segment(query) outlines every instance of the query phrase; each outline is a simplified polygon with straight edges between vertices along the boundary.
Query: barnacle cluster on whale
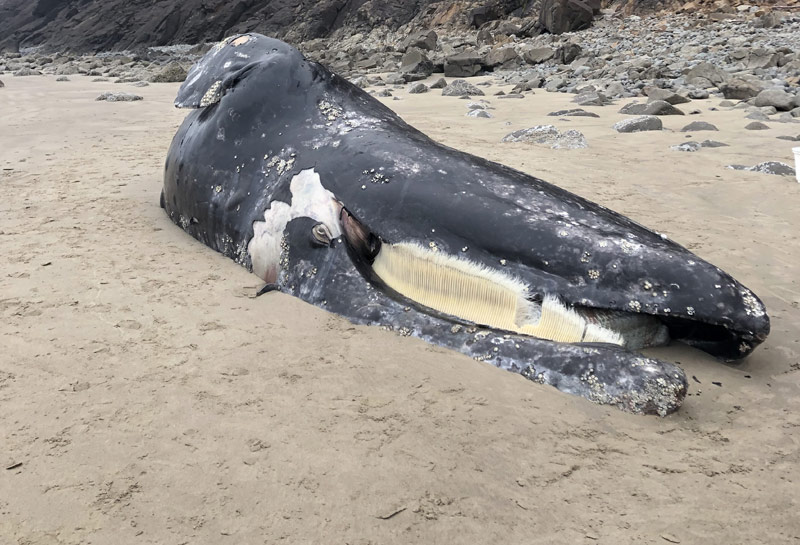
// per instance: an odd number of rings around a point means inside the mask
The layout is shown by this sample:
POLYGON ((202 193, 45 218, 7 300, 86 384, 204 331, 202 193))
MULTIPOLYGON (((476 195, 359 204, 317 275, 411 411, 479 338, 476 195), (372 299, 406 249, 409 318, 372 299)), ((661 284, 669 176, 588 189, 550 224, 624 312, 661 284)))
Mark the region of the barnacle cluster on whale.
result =
POLYGON ((532 176, 438 144, 410 126, 380 102, 283 42, 253 33, 230 37, 213 48, 191 69, 175 100, 178 107, 192 108, 175 136, 167 156, 162 205, 173 221, 197 239, 249 268, 269 285, 358 323, 377 325, 458 351, 567 392, 634 412, 666 414, 679 408, 687 389, 685 374, 677 365, 641 356, 632 350, 680 340, 727 361, 747 356, 769 333, 769 319, 761 301, 734 278, 674 242, 618 214, 532 176))

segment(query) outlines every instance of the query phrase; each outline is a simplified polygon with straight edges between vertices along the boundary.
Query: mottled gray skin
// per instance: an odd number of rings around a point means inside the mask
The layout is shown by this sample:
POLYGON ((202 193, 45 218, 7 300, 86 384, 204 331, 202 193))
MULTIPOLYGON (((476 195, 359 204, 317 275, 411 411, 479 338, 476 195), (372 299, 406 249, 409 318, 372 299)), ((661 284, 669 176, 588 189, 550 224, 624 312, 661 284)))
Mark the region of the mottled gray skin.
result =
POLYGON ((610 346, 568 345, 486 329, 421 307, 386 288, 372 272, 371 261, 381 244, 412 241, 514 275, 531 287, 531 298, 557 294, 567 305, 655 315, 669 327, 671 335, 724 359, 740 359, 766 338, 770 324, 762 303, 735 279, 676 244, 622 216, 532 176, 437 144, 402 120, 387 107, 282 42, 253 34, 250 40, 226 41, 192 68, 176 99, 177 106, 194 108, 177 132, 167 158, 162 205, 172 220, 197 239, 251 269, 248 243, 254 236, 253 224, 279 202, 292 203, 290 181, 302 171, 312 169, 344 209, 332 231, 346 233, 341 240, 321 245, 310 240, 314 221, 302 217, 287 223, 278 279, 281 290, 361 324, 376 324, 453 349, 571 393, 636 412, 666 414, 678 408, 686 392, 686 380, 680 368, 610 346))

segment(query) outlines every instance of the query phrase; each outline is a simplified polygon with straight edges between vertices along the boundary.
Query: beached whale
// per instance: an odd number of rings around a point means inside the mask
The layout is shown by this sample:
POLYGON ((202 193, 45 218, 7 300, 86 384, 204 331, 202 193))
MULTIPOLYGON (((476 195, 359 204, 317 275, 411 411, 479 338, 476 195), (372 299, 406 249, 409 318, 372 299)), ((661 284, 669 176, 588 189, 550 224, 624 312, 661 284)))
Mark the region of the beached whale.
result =
POLYGON ((256 34, 232 36, 213 47, 190 71, 175 100, 178 107, 193 108, 179 129, 168 153, 161 203, 170 218, 192 236, 251 270, 266 283, 265 290, 278 289, 358 323, 378 325, 449 348, 568 392, 637 413, 668 414, 679 407, 688 389, 683 371, 673 364, 644 357, 633 350, 678 339, 728 361, 747 356, 769 333, 769 319, 762 301, 732 277, 672 241, 612 211, 522 172, 440 145, 412 127, 376 99, 280 41, 256 34))

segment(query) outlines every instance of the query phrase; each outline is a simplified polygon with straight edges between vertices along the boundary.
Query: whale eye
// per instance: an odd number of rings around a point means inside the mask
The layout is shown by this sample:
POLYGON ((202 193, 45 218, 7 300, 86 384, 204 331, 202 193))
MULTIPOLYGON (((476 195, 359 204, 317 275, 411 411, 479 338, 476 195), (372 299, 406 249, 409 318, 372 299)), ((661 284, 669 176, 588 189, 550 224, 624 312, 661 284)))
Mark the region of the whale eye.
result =
POLYGON ((315 241, 319 244, 325 246, 329 246, 331 243, 333 238, 329 228, 323 223, 317 223, 312 229, 312 234, 315 241))

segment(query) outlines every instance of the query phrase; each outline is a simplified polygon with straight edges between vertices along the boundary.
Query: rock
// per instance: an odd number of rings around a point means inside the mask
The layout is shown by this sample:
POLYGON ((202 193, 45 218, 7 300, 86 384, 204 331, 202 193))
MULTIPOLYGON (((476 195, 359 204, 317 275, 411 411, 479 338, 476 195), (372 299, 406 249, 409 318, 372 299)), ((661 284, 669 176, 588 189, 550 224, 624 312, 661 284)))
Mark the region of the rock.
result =
POLYGON ((400 74, 419 74, 428 77, 433 73, 434 67, 433 63, 429 60, 425 53, 420 49, 415 47, 410 47, 406 52, 401 59, 400 74))
POLYGON ((484 96, 484 92, 473 85, 462 79, 454 80, 442 90, 442 96, 456 96, 460 97, 467 96, 484 96))
POLYGON ((711 131, 718 131, 717 127, 710 123, 702 121, 695 121, 683 127, 680 131, 683 132, 711 131))
POLYGON ((176 62, 170 62, 155 74, 149 78, 149 82, 158 83, 183 82, 187 75, 187 71, 183 66, 176 62))
POLYGON ((727 79, 726 74, 719 68, 707 62, 701 62, 692 68, 686 75, 686 80, 691 83, 696 80, 705 80, 711 83, 712 86, 718 86, 727 79))
POLYGON ((58 82, 67 82, 71 80, 66 76, 58 76, 55 81, 58 82))
POLYGON ((430 85, 430 89, 444 89, 447 85, 446 79, 442 77, 430 85))
POLYGON ((2 81, 1 79, 0 82, 0 88, 3 88, 5 86, 3 82, 2 81))
POLYGON ((525 129, 518 130, 509 134, 502 138, 501 142, 522 142, 546 145, 554 149, 579 149, 588 147, 588 144, 583 134, 573 129, 561 133, 552 125, 540 125, 525 129))
POLYGON ((139 87, 137 88, 145 87, 149 86, 149 83, 145 81, 137 81, 131 84, 134 87, 139 87))
POLYGON ((572 101, 580 105, 601 106, 612 104, 613 102, 602 93, 598 92, 590 92, 577 95, 572 101))
POLYGON ((754 121, 744 127, 747 130, 765 130, 769 129, 769 126, 759 121, 754 121))
POLYGON ((648 101, 661 100, 673 105, 691 102, 689 101, 691 100, 672 91, 655 87, 645 87, 644 92, 648 97, 648 101))
POLYGON ((496 98, 505 99, 520 99, 524 98, 524 95, 517 93, 509 93, 511 94, 506 94, 500 95, 496 98))
POLYGON ((642 114, 647 115, 655 115, 659 116, 666 115, 685 115, 684 112, 667 102, 660 100, 653 100, 653 101, 646 103, 642 114))
POLYGON ((482 67, 482 58, 478 53, 467 51, 446 57, 444 63, 444 75, 447 77, 468 77, 473 76, 479 73, 482 67))
POLYGON ((567 0, 543 0, 540 9, 538 23, 539 27, 552 34, 560 34, 588 28, 591 25, 593 18, 592 8, 586 3, 567 0))
POLYGON ((793 118, 800 118, 800 107, 795 107, 797 108, 794 108, 789 112, 790 114, 793 118))
POLYGON ((750 81, 739 78, 733 78, 725 82, 719 84, 718 88, 726 99, 746 100, 759 94, 761 90, 760 86, 750 81))
POLYGON ((420 94, 428 92, 429 88, 423 83, 420 82, 410 85, 407 92, 410 94, 420 94))
POLYGON ((632 102, 625 105, 620 109, 618 113, 629 115, 642 115, 647 107, 647 104, 632 102))
POLYGON ((781 89, 768 89, 760 92, 755 98, 755 106, 760 107, 767 106, 771 106, 780 111, 790 111, 793 107, 794 97, 781 89))
POLYGON ((580 45, 573 43, 568 43, 558 48, 554 55, 554 59, 561 64, 569 64, 579 57, 583 51, 580 45))
POLYGON ((709 96, 709 92, 704 89, 691 89, 687 94, 690 99, 707 99, 709 96))
POLYGON ((495 41, 493 36, 491 32, 487 29, 482 29, 477 33, 476 40, 476 45, 480 46, 489 45, 494 45, 495 41))
POLYGON ((725 100, 719 103, 719 107, 726 108, 731 108, 735 107, 735 103, 734 103, 729 100, 725 100))
POLYGON ((773 49, 759 48, 748 48, 735 49, 730 55, 730 61, 734 63, 742 63, 747 69, 752 70, 758 68, 766 68, 776 66, 780 57, 773 49))
POLYGON ((599 118, 600 116, 595 113, 586 111, 582 109, 568 109, 548 113, 547 116, 555 116, 562 117, 567 116, 588 117, 599 118))
POLYGON ((648 131, 662 130, 663 126, 661 121, 658 117, 650 115, 644 115, 639 117, 623 120, 613 125, 613 128, 620 133, 628 133, 648 131))
POLYGON ((545 62, 553 58, 556 53, 554 49, 547 47, 538 47, 540 48, 527 49, 522 52, 522 57, 525 62, 533 65, 545 62))
POLYGON ((783 22, 783 17, 780 13, 774 12, 769 12, 755 19, 752 24, 756 28, 764 28, 768 29, 775 28, 779 27, 783 22))
POLYGON ((382 97, 389 97, 393 96, 391 91, 388 89, 384 89, 379 92, 378 92, 377 96, 382 97))
POLYGON ((800 141, 800 135, 794 136, 796 137, 786 135, 782 135, 777 137, 779 139, 789 141, 800 141))
POLYGON ((755 110, 757 111, 753 111, 746 116, 747 119, 751 119, 759 121, 769 121, 769 116, 763 112, 761 111, 755 110))
POLYGON ((109 78, 103 77, 92 78, 91 82, 108 82, 109 80, 109 78))
POLYGON ((742 165, 727 165, 729 169, 755 172, 774 175, 795 176, 795 169, 785 163, 773 161, 768 161, 749 167, 742 165))
POLYGON ((513 47, 500 47, 490 50, 489 52, 484 58, 483 63, 486 67, 493 68, 503 65, 518 58, 517 54, 513 47))
POLYGON ((122 101, 126 102, 131 101, 138 101, 143 100, 143 97, 136 95, 128 93, 122 92, 105 92, 96 98, 96 101, 104 101, 113 102, 122 101))
POLYGON ((14 72, 13 71, 13 76, 17 77, 32 76, 42 75, 41 71, 29 68, 25 67, 27 68, 22 68, 14 72))
POLYGON ((386 83, 392 85, 402 85, 407 82, 402 74, 395 72, 387 74, 384 78, 386 83))
POLYGON ((707 148, 711 148, 728 147, 728 144, 726 144, 722 142, 711 140, 705 140, 700 143, 701 147, 707 148))
POLYGON ((701 148, 701 144, 697 142, 693 141, 689 141, 678 145, 671 146, 671 149, 675 151, 688 152, 696 152, 701 148))
POLYGON ((438 36, 436 32, 432 30, 423 30, 410 34, 402 43, 401 47, 404 51, 411 47, 422 50, 435 51, 438 41, 438 36))
POLYGON ((624 86, 619 82, 615 81, 608 84, 605 89, 604 94, 609 97, 618 98, 623 96, 626 94, 626 90, 624 86))
POLYGON ((512 93, 522 93, 527 91, 531 91, 541 87, 542 81, 540 78, 535 78, 535 79, 523 82, 516 85, 512 88, 512 93))
POLYGON ((465 116, 476 118, 492 118, 493 116, 487 111, 483 109, 473 109, 468 112, 465 116))

